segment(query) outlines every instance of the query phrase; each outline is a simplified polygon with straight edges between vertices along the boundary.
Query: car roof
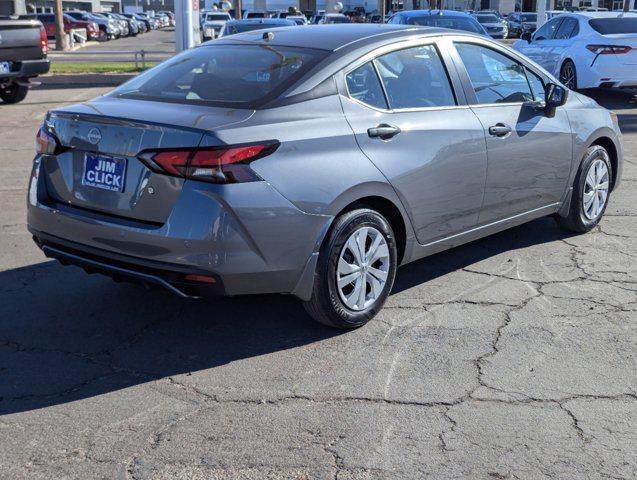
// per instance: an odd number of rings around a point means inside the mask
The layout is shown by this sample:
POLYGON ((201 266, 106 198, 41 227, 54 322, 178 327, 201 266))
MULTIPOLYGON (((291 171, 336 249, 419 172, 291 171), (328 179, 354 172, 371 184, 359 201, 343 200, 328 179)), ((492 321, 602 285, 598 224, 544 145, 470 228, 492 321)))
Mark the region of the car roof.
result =
POLYGON ((291 26, 293 22, 286 19, 274 18, 254 18, 250 19, 232 20, 226 23, 232 26, 234 25, 251 24, 249 25, 255 24, 276 25, 280 25, 291 26))
POLYGON ((601 18, 619 18, 621 17, 636 18, 637 14, 632 13, 618 12, 597 12, 568 12, 569 16, 570 15, 578 16, 590 19, 601 18))
POLYGON ((473 15, 466 13, 453 10, 412 10, 408 11, 401 11, 394 14, 406 17, 438 16, 461 17, 470 17, 473 15))
MULTIPOLYGON (((382 36, 393 38, 412 35, 415 31, 432 34, 449 32, 449 30, 441 28, 391 24, 387 25, 377 24, 336 24, 299 26, 278 28, 273 33, 274 37, 267 41, 268 44, 282 46, 292 46, 333 51, 351 44, 359 42, 363 45, 368 42, 374 42, 382 36)), ((215 44, 223 43, 246 42, 263 43, 263 32, 245 32, 215 40, 215 44)))

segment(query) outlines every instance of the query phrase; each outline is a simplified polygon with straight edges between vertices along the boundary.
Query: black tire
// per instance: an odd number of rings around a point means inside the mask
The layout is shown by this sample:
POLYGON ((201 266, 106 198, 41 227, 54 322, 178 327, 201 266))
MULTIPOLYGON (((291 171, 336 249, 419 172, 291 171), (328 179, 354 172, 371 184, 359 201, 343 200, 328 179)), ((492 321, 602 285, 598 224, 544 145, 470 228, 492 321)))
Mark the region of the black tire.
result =
POLYGON ((567 87, 572 90, 577 90, 577 72, 576 68, 574 64, 571 60, 566 60, 560 69, 560 81, 567 87), (570 68, 572 72, 572 77, 569 72, 570 68))
POLYGON ((14 83, 6 87, 0 89, 0 98, 5 102, 3 103, 12 104, 17 103, 23 100, 26 96, 28 92, 28 87, 18 85, 14 83))
POLYGON ((344 329, 350 329, 360 327, 372 319, 382 308, 392 288, 396 273, 397 265, 397 248, 394 233, 389 223, 382 215, 375 211, 367 208, 360 208, 344 213, 336 219, 332 228, 321 248, 314 281, 314 289, 311 299, 304 303, 305 310, 317 321, 328 326, 344 329), (389 263, 386 282, 381 293, 373 304, 362 310, 353 310, 347 307, 340 297, 337 286, 337 266, 341 252, 346 242, 351 235, 362 227, 373 227, 383 235, 389 251, 389 263))
POLYGON ((570 201, 569 211, 567 217, 556 216, 555 218, 558 225, 565 230, 578 233, 584 233, 589 231, 595 227, 600 221, 603 216, 611 196, 610 185, 612 185, 612 179, 614 174, 608 153, 602 146, 594 145, 587 149, 577 174, 574 181, 573 190, 570 201), (608 171, 608 181, 609 187, 605 203, 599 214, 595 218, 590 219, 585 215, 583 197, 586 186, 586 177, 590 167, 598 158, 606 164, 608 171))

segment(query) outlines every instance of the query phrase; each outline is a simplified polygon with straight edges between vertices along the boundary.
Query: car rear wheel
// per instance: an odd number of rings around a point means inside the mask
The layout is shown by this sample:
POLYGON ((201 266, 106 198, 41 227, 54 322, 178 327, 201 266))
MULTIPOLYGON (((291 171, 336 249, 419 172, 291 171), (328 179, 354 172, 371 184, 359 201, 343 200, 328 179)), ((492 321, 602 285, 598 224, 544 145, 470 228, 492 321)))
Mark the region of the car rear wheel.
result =
POLYGON ((322 246, 319 257, 312 296, 304 305, 308 313, 320 323, 337 328, 348 329, 359 327, 365 324, 377 314, 384 304, 392 288, 397 268, 397 248, 394 234, 390 225, 382 215, 371 209, 361 208, 344 213, 336 219, 329 235, 322 246))
POLYGON ((11 84, 8 86, 0 89, 0 98, 6 103, 10 104, 17 103, 23 100, 26 96, 28 92, 28 87, 15 84, 11 84))
POLYGON ((588 232, 599 223, 606 209, 610 195, 610 186, 612 182, 612 167, 608 153, 604 148, 598 145, 593 145, 587 150, 574 182, 569 211, 566 217, 556 217, 559 226, 567 230, 580 233, 588 232))
POLYGON ((577 89, 577 75, 576 68, 573 62, 568 59, 562 66, 560 72, 560 82, 573 91, 577 89))

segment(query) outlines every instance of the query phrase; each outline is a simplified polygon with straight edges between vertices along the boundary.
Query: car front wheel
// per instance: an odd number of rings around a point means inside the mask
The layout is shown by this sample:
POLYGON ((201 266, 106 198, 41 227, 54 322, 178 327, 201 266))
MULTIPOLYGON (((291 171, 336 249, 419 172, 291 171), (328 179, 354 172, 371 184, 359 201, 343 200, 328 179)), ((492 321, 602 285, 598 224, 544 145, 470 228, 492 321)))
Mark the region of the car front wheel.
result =
POLYGON ((568 215, 564 217, 556 217, 559 226, 567 230, 579 233, 588 232, 599 223, 606 209, 609 198, 613 172, 608 152, 601 146, 593 144, 586 152, 575 179, 573 187, 568 215))
POLYGON ((364 325, 378 313, 384 304, 392 288, 397 268, 397 250, 395 237, 389 222, 378 212, 365 208, 360 208, 345 213, 337 218, 320 251, 312 297, 304 305, 308 313, 317 321, 329 326, 345 329, 355 328, 364 325))

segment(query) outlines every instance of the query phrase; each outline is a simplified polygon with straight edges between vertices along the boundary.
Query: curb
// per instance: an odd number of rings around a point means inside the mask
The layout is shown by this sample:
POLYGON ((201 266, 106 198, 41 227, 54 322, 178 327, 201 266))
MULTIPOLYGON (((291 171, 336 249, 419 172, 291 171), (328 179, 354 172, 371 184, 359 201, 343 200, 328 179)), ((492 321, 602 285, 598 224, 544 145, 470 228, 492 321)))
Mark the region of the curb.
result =
POLYGON ((41 82, 41 88, 54 87, 63 88, 67 88, 88 86, 95 87, 118 86, 136 76, 135 74, 58 74, 54 75, 46 75, 38 77, 36 81, 41 82))

